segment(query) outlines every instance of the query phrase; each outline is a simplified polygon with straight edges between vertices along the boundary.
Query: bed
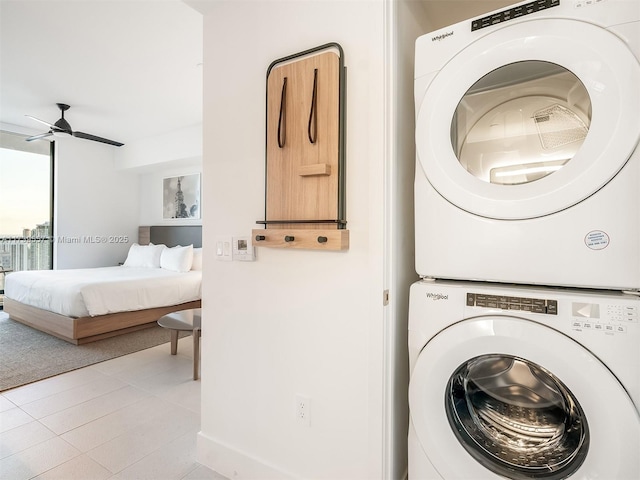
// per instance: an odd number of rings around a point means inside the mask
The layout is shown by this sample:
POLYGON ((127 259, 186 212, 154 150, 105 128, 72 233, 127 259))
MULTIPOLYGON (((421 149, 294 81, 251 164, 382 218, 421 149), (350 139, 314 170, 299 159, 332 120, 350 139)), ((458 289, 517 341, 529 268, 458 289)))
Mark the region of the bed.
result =
POLYGON ((80 269, 14 272, 6 276, 5 285, 4 310, 12 319, 75 344, 80 344, 126 333, 155 325, 159 317, 174 311, 201 307, 201 226, 152 226, 139 228, 139 241, 131 246, 125 262, 120 266, 80 269))

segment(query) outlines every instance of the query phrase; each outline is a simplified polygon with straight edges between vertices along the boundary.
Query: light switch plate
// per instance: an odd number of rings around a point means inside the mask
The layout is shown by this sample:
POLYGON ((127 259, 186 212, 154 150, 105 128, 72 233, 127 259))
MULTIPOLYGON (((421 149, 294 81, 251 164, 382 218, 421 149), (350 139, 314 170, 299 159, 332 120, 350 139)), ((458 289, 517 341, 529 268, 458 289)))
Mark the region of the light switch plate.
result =
POLYGON ((233 249, 232 244, 233 240, 231 236, 220 236, 215 238, 215 258, 219 261, 232 261, 232 255, 233 249))

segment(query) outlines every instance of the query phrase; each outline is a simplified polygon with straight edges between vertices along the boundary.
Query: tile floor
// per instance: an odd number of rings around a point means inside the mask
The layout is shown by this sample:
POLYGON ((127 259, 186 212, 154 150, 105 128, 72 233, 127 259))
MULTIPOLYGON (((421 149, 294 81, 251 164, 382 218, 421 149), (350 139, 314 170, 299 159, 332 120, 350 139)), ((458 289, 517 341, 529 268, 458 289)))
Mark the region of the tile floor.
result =
POLYGON ((174 480, 224 480, 224 477, 197 463, 195 459, 196 439, 200 423, 200 382, 192 379, 192 341, 190 336, 179 340, 178 355, 171 356, 169 343, 3 392, 0 396, 0 480, 42 479, 83 480, 127 479, 174 480))

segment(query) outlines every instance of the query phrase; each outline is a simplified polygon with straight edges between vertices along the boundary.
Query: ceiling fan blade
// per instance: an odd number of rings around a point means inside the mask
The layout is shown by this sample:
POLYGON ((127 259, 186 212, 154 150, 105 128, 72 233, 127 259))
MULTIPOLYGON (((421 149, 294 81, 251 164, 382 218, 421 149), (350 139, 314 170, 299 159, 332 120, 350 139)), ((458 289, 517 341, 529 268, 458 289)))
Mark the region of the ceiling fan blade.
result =
POLYGON ((95 141, 119 147, 125 145, 119 142, 100 137, 93 135, 81 132, 76 131, 71 134, 78 138, 80 138, 95 141))
POLYGON ((57 128, 56 126, 52 124, 45 121, 39 119, 30 115, 25 115, 25 116, 43 124, 51 128, 57 128))
POLYGON ((48 137, 53 135, 53 133, 51 132, 41 134, 32 136, 25 139, 27 141, 32 141, 48 137))

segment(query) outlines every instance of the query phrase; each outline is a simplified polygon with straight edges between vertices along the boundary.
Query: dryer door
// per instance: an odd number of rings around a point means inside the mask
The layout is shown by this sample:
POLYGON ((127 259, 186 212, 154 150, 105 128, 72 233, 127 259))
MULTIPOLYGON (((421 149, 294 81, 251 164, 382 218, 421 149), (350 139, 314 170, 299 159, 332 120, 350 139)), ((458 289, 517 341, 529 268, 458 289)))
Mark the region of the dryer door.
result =
POLYGON ((507 26, 481 37, 454 57, 436 74, 422 100, 417 116, 416 133, 417 157, 423 173, 439 194, 457 207, 480 216, 499 219, 523 219, 545 216, 570 207, 595 193, 612 179, 627 162, 637 145, 640 135, 640 65, 626 44, 611 32, 584 22, 555 19, 538 19, 507 26))
POLYGON ((459 478, 561 479, 574 475, 581 478, 639 478, 640 468, 637 453, 640 449, 640 425, 637 412, 630 398, 612 373, 593 355, 573 340, 552 329, 521 318, 501 316, 488 316, 462 321, 442 331, 427 344, 419 356, 411 376, 409 394, 411 420, 422 448, 442 478, 452 479, 459 478))

